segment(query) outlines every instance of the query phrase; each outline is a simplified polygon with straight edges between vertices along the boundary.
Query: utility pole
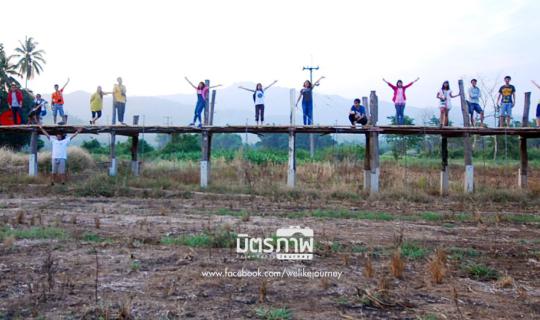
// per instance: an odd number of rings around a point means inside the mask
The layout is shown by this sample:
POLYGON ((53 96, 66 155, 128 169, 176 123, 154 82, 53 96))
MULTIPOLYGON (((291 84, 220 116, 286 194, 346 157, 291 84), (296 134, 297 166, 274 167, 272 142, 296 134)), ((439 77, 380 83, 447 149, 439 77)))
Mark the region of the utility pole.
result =
MULTIPOLYGON (((313 85, 313 71, 315 71, 319 70, 319 66, 304 66, 303 69, 303 71, 308 70, 310 75, 310 81, 313 85)), ((315 147, 314 135, 311 133, 309 137, 310 139, 310 157, 312 158, 314 157, 315 147)), ((311 119, 311 120, 313 124, 313 119, 311 119)), ((313 117, 313 112, 312 115, 313 117)))

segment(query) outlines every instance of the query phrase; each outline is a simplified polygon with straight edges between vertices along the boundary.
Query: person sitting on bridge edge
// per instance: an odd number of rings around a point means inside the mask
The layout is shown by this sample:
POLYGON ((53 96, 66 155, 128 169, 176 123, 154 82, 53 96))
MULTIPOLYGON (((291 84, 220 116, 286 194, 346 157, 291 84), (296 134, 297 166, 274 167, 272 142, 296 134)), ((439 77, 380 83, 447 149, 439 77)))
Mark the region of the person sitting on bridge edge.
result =
POLYGON ((215 88, 221 86, 221 84, 213 86, 207 87, 204 81, 199 82, 198 86, 195 86, 186 76, 185 79, 197 92, 197 100, 194 113, 194 117, 193 121, 189 126, 195 126, 198 118, 199 122, 198 127, 202 127, 202 119, 201 115, 204 110, 205 109, 209 94, 209 89, 215 88))
POLYGON ((10 91, 8 93, 7 102, 10 110, 11 110, 13 117, 13 124, 17 125, 22 123, 22 115, 21 111, 23 107, 23 103, 24 97, 22 91, 18 87, 16 83, 12 83, 10 87, 10 91))
POLYGON ((61 120, 63 123, 64 113, 64 101, 63 92, 65 88, 68 84, 69 84, 70 80, 68 77, 67 81, 64 86, 60 89, 58 84, 54 85, 55 92, 52 94, 51 98, 53 117, 54 124, 58 123, 57 122, 57 115, 59 114, 62 120, 61 120))
POLYGON ((66 137, 66 135, 61 133, 57 133, 56 135, 51 137, 45 129, 40 125, 39 127, 43 134, 51 141, 52 145, 52 151, 51 155, 52 165, 51 185, 54 185, 58 181, 65 185, 66 175, 67 150, 68 144, 83 130, 80 128, 70 137, 66 137))
POLYGON ((91 96, 90 101, 91 114, 92 118, 90 121, 90 124, 95 124, 97 120, 101 117, 102 113, 103 105, 103 96, 109 94, 113 93, 111 92, 105 92, 103 91, 101 86, 98 86, 96 92, 91 96))
POLYGON ((397 125, 404 125, 404 111, 406 103, 406 92, 405 94, 406 89, 407 89, 420 79, 418 78, 408 84, 404 86, 402 79, 397 81, 396 85, 391 84, 383 78, 383 81, 391 87, 394 91, 392 101, 394 102, 396 111, 396 121, 397 125))
POLYGON ((452 107, 451 99, 459 96, 460 94, 454 95, 451 89, 448 81, 444 81, 440 91, 439 90, 436 97, 439 99, 440 117, 440 126, 448 126, 449 120, 449 112, 452 107))
POLYGON ((480 105, 481 91, 477 86, 477 80, 472 78, 471 82, 471 86, 468 91, 468 98, 467 102, 468 106, 468 110, 470 117, 470 122, 472 127, 476 126, 475 125, 474 116, 474 111, 480 115, 480 127, 484 127, 484 112, 480 105))
POLYGON ((515 94, 516 90, 514 86, 510 84, 511 78, 509 75, 504 78, 505 84, 500 87, 497 102, 500 107, 500 119, 499 126, 502 127, 506 124, 507 127, 510 127, 512 113, 512 109, 515 104, 515 94))
MULTIPOLYGON (((540 127, 540 99, 539 101, 536 108, 536 126, 539 127, 540 127)), ((539 89, 540 89, 540 85, 538 84, 533 80, 532 79, 532 83, 539 89)))
POLYGON ((354 103, 350 110, 349 115, 349 119, 351 123, 352 126, 355 127, 357 123, 361 124, 362 126, 367 124, 368 122, 367 116, 366 113, 366 108, 360 104, 360 98, 359 100, 358 98, 354 100, 354 103))
POLYGON ((264 88, 263 87, 261 83, 257 83, 255 90, 253 90, 240 86, 237 88, 242 89, 253 93, 253 99, 255 106, 255 119, 258 126, 259 124, 259 119, 260 121, 260 125, 262 125, 264 121, 264 95, 265 91, 275 84, 278 81, 276 80, 264 88))
POLYGON ((302 98, 303 122, 304 125, 313 125, 313 90, 315 87, 320 85, 320 81, 326 77, 322 76, 313 84, 308 80, 305 81, 299 95, 296 105, 296 107, 302 98))

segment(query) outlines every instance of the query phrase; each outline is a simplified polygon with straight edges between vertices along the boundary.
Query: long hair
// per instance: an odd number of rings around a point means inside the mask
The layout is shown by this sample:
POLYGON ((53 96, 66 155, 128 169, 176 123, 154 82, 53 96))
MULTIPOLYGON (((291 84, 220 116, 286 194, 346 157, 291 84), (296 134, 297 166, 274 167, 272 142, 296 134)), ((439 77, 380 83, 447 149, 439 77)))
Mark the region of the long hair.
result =
POLYGON ((200 90, 204 89, 206 86, 207 85, 203 82, 199 82, 197 89, 200 90))
POLYGON ((304 88, 308 88, 312 88, 312 84, 311 81, 307 80, 304 82, 304 88), (307 84, 307 87, 306 86, 307 84))
POLYGON ((398 80, 396 83, 397 88, 398 87, 402 87, 403 85, 403 81, 402 80, 398 80))
POLYGON ((257 83, 256 86, 255 90, 257 91, 258 90, 263 91, 263 88, 261 83, 257 83))
POLYGON ((444 81, 442 85, 441 90, 450 90, 450 85, 448 81, 444 81))

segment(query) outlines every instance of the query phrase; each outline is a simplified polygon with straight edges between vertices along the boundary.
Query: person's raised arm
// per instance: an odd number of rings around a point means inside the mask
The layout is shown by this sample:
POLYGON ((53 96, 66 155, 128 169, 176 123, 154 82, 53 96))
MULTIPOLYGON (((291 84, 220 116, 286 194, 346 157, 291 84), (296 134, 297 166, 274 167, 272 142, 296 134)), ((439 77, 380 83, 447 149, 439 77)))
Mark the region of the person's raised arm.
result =
POLYGON ((530 81, 539 89, 540 89, 540 85, 535 82, 536 81, 532 80, 530 81))
POLYGON ((249 89, 242 86, 237 87, 240 89, 241 89, 251 92, 255 92, 255 90, 249 89))
POLYGON ((277 83, 277 80, 274 81, 270 84, 263 89, 266 90, 273 86, 273 85, 277 83))
POLYGON ((209 89, 218 88, 216 87, 220 87, 223 85, 219 84, 218 85, 210 86, 209 89))
POLYGON ((407 88, 411 86, 419 80, 420 79, 418 76, 418 78, 411 82, 405 86, 403 87, 406 88, 407 88))
POLYGON ((69 84, 70 80, 69 76, 66 82, 62 88, 61 90, 63 91, 68 84, 69 84))
POLYGON ((316 82, 315 80, 315 84, 314 82, 312 88, 313 89, 320 84, 320 81, 325 78, 325 76, 321 76, 316 82))
POLYGON ((197 88, 187 77, 187 76, 183 78, 195 89, 197 89, 197 88))
POLYGON ((389 82, 383 78, 383 81, 389 86, 393 89, 395 90, 397 87, 389 82))
POLYGON ((50 140, 50 136, 46 130, 40 125, 39 124, 39 128, 43 134, 44 135, 50 140))
POLYGON ((76 132, 71 136, 70 141, 74 139, 81 131, 82 133, 82 128, 78 128, 76 132))

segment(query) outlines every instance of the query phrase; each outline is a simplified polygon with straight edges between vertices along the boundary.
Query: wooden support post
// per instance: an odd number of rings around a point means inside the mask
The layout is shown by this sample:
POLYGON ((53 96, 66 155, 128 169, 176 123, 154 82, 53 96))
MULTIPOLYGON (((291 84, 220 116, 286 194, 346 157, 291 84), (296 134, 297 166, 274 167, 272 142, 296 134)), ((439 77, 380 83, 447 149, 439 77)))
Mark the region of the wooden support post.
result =
POLYGON ((371 165, 370 160, 371 162, 370 147, 370 134, 366 132, 365 137, 365 144, 364 165, 364 181, 363 190, 366 191, 370 191, 371 181, 371 165))
POLYGON ((290 121, 289 136, 288 159, 287 186, 294 189, 296 182, 296 142, 295 140, 296 136, 293 127, 295 123, 295 102, 296 94, 294 89, 290 89, 290 121))
POLYGON ((442 136, 441 141, 441 157, 442 161, 440 177, 440 195, 443 196, 447 195, 449 190, 449 185, 448 162, 448 141, 446 136, 442 136))
MULTIPOLYGON (((464 134, 463 140, 464 144, 464 162, 465 166, 464 187, 464 193, 470 193, 474 191, 474 168, 472 162, 472 145, 470 139, 470 134, 466 133, 468 134, 464 134)), ((470 127, 470 122, 468 110, 468 105, 465 96, 465 91, 464 87, 463 80, 459 80, 458 83, 460 91, 461 105, 462 113, 463 117, 464 127, 470 127)))
MULTIPOLYGON (((527 140, 524 136, 520 136, 520 168, 518 174, 518 184, 519 188, 523 189, 527 189, 528 185, 528 159, 527 144, 527 140)), ((526 92, 524 100, 524 108, 522 120, 522 127, 528 127, 529 123, 529 112, 530 106, 531 92, 526 92)))
POLYGON ((310 148, 310 157, 312 158, 314 157, 315 149, 315 137, 313 133, 311 133, 309 134, 310 148))
MULTIPOLYGON (((371 115, 369 108, 369 102, 368 97, 362 97, 362 105, 365 107, 366 111, 367 118, 370 119, 370 113, 371 115)), ((369 120, 368 121, 369 123, 369 120)))
MULTIPOLYGON (((139 176, 140 170, 140 166, 138 158, 138 154, 139 136, 140 135, 136 134, 132 136, 131 157, 132 158, 131 163, 131 171, 134 176, 139 176)), ((138 125, 139 116, 138 115, 134 115, 133 120, 133 125, 136 126, 138 125)))
POLYGON ((212 90, 211 98, 210 103, 210 115, 209 124, 212 125, 213 125, 214 113, 215 102, 216 94, 216 90, 212 90))
POLYGON ((117 174, 117 161, 115 152, 116 142, 116 134, 113 130, 111 133, 110 156, 110 159, 109 176, 116 176, 117 174))
MULTIPOLYGON (((380 174, 379 163, 379 141, 377 132, 370 132, 369 142, 370 148, 369 154, 371 159, 370 160, 371 177, 370 182, 370 194, 374 194, 379 192, 379 178, 380 174)), ((377 125, 378 115, 378 98, 375 91, 371 91, 370 96, 370 104, 372 119, 372 125, 375 126, 377 125)))
POLYGON ((294 129, 291 128, 289 132, 288 158, 288 167, 287 182, 287 186, 290 188, 294 188, 296 183, 296 151, 295 134, 294 129))
MULTIPOLYGON (((204 112, 204 116, 203 123, 205 126, 209 124, 209 100, 207 99, 206 98, 204 112)), ((205 80, 205 84, 208 89, 210 86, 210 80, 205 80)))
POLYGON ((37 144, 38 146, 38 140, 39 136, 36 130, 33 130, 31 136, 30 146, 29 165, 29 176, 30 176, 34 177, 38 175, 38 162, 37 153, 38 149, 37 144))
POLYGON ((211 140, 212 134, 205 130, 201 134, 202 139, 201 144, 201 150, 200 175, 200 184, 201 188, 207 188, 210 182, 211 170, 211 140))

